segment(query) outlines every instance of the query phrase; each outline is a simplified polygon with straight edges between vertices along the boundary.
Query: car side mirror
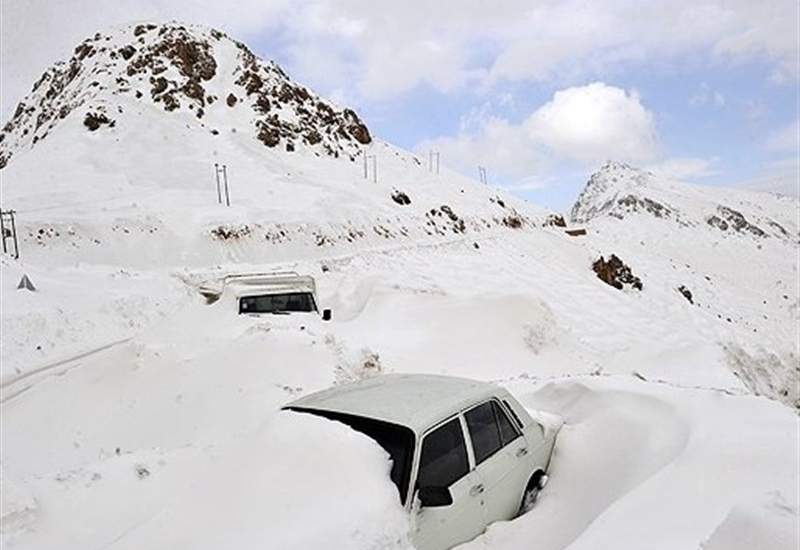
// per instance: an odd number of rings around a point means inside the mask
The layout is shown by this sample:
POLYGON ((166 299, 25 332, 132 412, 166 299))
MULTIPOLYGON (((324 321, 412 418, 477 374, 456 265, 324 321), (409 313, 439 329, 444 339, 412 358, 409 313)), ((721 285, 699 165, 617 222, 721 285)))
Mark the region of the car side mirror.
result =
POLYGON ((453 499, 448 487, 420 487, 417 494, 421 505, 424 507, 435 507, 448 506, 453 503, 453 499))
POLYGON ((322 320, 325 321, 330 321, 332 317, 332 313, 331 309, 323 309, 322 314, 322 320))

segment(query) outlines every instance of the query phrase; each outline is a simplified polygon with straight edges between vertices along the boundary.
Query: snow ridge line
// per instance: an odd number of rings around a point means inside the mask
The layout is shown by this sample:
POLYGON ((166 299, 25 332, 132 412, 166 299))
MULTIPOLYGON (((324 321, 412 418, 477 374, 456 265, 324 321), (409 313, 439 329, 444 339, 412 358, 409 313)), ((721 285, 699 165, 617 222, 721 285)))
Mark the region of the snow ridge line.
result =
POLYGON ((7 390, 18 383, 38 374, 44 375, 30 384, 9 395, 0 397, 0 404, 4 404, 14 398, 35 386, 44 380, 54 375, 61 375, 78 366, 76 365, 57 372, 50 372, 57 368, 128 342, 134 337, 128 337, 123 339, 117 340, 63 359, 41 366, 0 383, 0 390, 7 390))

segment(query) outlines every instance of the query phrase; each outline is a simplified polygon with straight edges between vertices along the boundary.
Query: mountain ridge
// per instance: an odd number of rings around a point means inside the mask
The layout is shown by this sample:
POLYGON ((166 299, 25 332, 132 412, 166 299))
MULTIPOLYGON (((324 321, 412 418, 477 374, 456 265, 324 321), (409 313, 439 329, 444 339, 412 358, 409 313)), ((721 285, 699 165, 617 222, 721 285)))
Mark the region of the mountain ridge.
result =
POLYGON ((769 193, 695 185, 657 176, 652 172, 632 167, 625 163, 609 161, 591 175, 586 185, 570 210, 569 217, 575 223, 586 223, 605 218, 620 220, 630 217, 647 216, 663 221, 672 221, 680 227, 707 227, 723 236, 748 236, 761 239, 771 237, 788 242, 798 242, 798 229, 791 210, 796 211, 800 202, 793 198, 769 193))

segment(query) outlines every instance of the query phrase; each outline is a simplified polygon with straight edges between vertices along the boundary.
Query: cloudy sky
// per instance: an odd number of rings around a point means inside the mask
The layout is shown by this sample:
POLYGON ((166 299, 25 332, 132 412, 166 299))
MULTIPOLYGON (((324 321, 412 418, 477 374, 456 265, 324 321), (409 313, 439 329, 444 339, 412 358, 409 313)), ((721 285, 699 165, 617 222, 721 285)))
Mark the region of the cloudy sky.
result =
POLYGON ((797 194, 798 156, 799 9, 797 0, 672 0, 666 3, 631 0, 579 1, 494 0, 385 1, 363 0, 244 0, 237 2, 197 0, 58 0, 2 0, 0 47, 0 117, 4 122, 41 72, 56 59, 68 58, 75 45, 95 31, 136 20, 177 20, 214 26, 247 43, 257 54, 278 61, 294 79, 339 102, 357 108, 377 136, 417 152, 439 151, 442 163, 477 177, 477 165, 487 166, 490 180, 544 205, 562 209, 572 201, 590 173, 607 159, 621 160, 684 180, 711 185, 746 186, 797 194))

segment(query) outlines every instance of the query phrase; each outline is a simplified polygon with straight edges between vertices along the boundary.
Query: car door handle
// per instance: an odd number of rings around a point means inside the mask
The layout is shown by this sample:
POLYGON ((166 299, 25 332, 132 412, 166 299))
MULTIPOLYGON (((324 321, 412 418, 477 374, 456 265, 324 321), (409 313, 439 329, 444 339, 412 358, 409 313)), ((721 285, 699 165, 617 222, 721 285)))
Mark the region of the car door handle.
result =
POLYGON ((476 496, 483 493, 484 491, 484 486, 481 484, 477 484, 470 489, 470 496, 476 496))
POLYGON ((523 447, 517 450, 516 455, 518 457, 522 457, 528 454, 528 452, 527 448, 523 447))

